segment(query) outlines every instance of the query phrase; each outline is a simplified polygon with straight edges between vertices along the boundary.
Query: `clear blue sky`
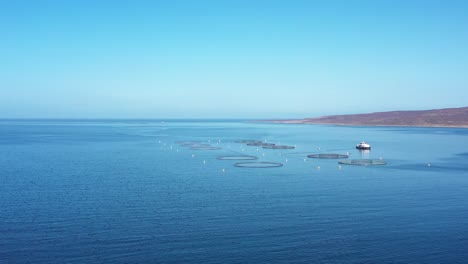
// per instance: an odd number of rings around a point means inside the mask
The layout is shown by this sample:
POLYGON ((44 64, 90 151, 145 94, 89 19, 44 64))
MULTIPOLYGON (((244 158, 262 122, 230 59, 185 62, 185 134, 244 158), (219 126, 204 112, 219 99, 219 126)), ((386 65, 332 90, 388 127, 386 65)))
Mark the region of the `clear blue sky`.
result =
POLYGON ((0 117, 91 118, 237 118, 307 117, 326 114, 468 106, 468 1, 360 1, 273 1, 252 0, 210 1, 0 1, 0 117))

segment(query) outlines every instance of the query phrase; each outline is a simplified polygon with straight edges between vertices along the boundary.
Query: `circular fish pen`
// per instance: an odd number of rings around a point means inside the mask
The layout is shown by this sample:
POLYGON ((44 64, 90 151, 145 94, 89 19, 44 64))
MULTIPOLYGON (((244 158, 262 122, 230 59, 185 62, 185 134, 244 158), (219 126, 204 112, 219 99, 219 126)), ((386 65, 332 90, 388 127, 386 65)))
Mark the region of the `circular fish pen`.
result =
POLYGON ((365 166, 372 166, 381 165, 385 165, 388 163, 382 160, 364 159, 354 159, 352 160, 342 160, 337 163, 345 165, 365 166))
POLYGON ((269 168, 282 167, 283 165, 282 163, 270 162, 241 162, 233 164, 235 167, 246 168, 269 168))
POLYGON ((273 145, 271 146, 263 146, 264 149, 295 149, 295 147, 294 146, 278 145, 273 145))
POLYGON ((246 144, 258 143, 262 143, 262 141, 256 140, 240 140, 236 141, 233 142, 237 143, 246 144))
POLYGON ((324 153, 322 154, 311 154, 306 156, 309 158, 326 159, 339 159, 348 158, 349 156, 350 155, 340 154, 328 153, 324 153))
POLYGON ((272 146, 276 145, 272 143, 256 142, 254 143, 248 143, 245 145, 252 146, 262 146, 260 147, 268 146, 272 146))
POLYGON ((254 156, 240 155, 238 156, 220 156, 216 158, 219 160, 258 160, 258 157, 254 156))
POLYGON ((191 147, 188 149, 193 150, 218 150, 223 149, 219 147, 207 146, 194 146, 196 147, 191 147))

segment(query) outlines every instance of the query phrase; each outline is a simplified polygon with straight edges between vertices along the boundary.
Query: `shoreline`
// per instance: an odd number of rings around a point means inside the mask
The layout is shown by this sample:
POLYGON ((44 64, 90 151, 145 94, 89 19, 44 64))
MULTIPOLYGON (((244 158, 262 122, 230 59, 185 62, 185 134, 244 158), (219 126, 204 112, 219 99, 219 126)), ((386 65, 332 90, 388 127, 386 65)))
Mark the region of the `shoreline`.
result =
POLYGON ((358 114, 353 114, 331 115, 311 118, 293 119, 284 119, 262 120, 264 122, 284 124, 313 124, 345 126, 362 126, 385 127, 411 127, 434 128, 468 128, 468 107, 462 107, 458 108, 433 109, 429 110, 411 110, 379 112, 358 114))
POLYGON ((305 120, 257 120, 251 122, 260 123, 283 124, 288 124, 295 125, 293 124, 302 125, 323 125, 342 126, 346 126, 369 127, 399 127, 432 128, 461 128, 468 129, 468 125, 453 125, 453 126, 437 124, 429 125, 406 125, 384 124, 364 124, 336 123, 312 122, 305 120))

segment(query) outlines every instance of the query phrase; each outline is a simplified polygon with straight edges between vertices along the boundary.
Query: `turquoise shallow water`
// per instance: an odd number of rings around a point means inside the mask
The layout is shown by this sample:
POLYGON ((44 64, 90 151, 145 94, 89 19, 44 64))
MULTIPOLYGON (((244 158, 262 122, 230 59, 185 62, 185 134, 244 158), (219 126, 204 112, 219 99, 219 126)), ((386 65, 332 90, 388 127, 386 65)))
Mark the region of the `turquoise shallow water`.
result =
POLYGON ((98 120, 94 121, 2 120, 0 126, 0 263, 337 263, 466 263, 468 256, 468 129, 362 127, 258 124, 238 121, 204 121, 98 120), (350 153, 350 158, 382 158, 388 162, 387 166, 365 167, 339 166, 336 160, 303 159, 307 153, 330 153, 350 153), (236 168, 233 161, 216 160, 217 156, 237 153, 259 156, 260 161, 282 162, 284 167, 267 169, 236 168), (256 139, 296 146, 295 150, 262 150, 233 142, 241 139, 256 139), (197 140, 221 148, 217 150, 190 150, 174 143, 185 140, 197 140), (373 148, 369 153, 356 151, 353 146, 363 140, 370 142, 373 148))

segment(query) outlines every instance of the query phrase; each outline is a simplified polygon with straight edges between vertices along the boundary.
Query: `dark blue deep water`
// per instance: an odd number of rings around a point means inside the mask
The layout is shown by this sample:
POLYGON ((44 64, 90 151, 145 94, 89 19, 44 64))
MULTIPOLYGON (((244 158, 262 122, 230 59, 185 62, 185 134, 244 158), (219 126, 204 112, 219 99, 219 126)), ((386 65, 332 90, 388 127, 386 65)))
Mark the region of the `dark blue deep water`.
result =
POLYGON ((256 124, 247 122, 221 121, 130 121, 2 120, 0 124, 0 263, 468 263, 468 129, 361 127, 256 124), (340 170, 336 160, 304 159, 306 153, 350 153, 351 158, 382 158, 389 163, 385 166, 364 167, 344 166, 340 170), (284 167, 264 169, 236 168, 233 161, 216 160, 217 156, 239 152, 259 156, 261 161, 282 162, 284 167), (296 146, 295 150, 267 150, 244 146, 233 141, 241 139, 257 139, 296 146), (223 149, 217 150, 190 150, 175 143, 182 140, 198 140, 223 149), (370 142, 373 148, 369 153, 356 151, 353 146, 363 140, 370 142))

